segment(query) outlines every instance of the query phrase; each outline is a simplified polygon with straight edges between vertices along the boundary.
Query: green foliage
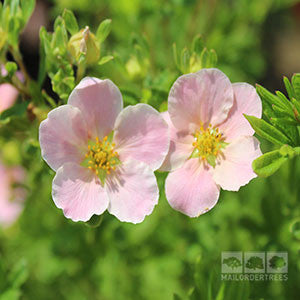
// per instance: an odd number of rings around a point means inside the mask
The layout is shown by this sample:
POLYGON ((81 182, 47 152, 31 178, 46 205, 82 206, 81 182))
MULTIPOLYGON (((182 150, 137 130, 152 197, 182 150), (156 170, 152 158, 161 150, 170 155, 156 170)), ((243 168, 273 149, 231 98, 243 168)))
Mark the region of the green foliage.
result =
POLYGON ((258 84, 256 89, 262 100, 263 104, 263 111, 267 121, 251 116, 245 116, 257 134, 277 146, 281 146, 280 150, 276 150, 264 154, 253 162, 253 169, 259 176, 266 177, 271 175, 278 170, 283 163, 289 159, 292 159, 295 155, 299 155, 300 137, 300 102, 299 93, 300 77, 296 73, 292 78, 292 83, 284 76, 284 82, 288 94, 291 99, 288 99, 284 94, 277 90, 276 96, 258 84))

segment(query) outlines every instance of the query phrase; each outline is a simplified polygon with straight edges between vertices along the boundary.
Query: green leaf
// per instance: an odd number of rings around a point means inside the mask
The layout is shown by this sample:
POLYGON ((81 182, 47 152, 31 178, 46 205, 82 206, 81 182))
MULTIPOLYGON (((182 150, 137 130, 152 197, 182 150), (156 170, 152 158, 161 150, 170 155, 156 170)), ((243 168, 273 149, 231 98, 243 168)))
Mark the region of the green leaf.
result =
POLYGON ((96 35, 97 38, 100 43, 102 43, 107 37, 111 30, 111 24, 112 20, 111 19, 107 19, 103 21, 102 21, 97 30, 96 35))
POLYGON ((184 75, 185 74, 189 72, 189 62, 190 56, 189 52, 187 48, 184 48, 181 53, 180 63, 181 67, 181 71, 184 75))
POLYGON ((218 58, 217 60, 217 54, 215 50, 213 49, 211 49, 209 53, 210 53, 210 67, 214 67, 218 64, 217 63, 218 58))
POLYGON ((258 158, 253 161, 252 166, 254 171, 258 176, 263 177, 267 177, 273 174, 280 168, 282 164, 288 160, 288 157, 284 156, 280 153, 280 150, 276 150, 264 154, 258 158))
POLYGON ((72 35, 76 34, 79 30, 78 24, 75 16, 71 10, 65 9, 62 16, 65 21, 66 28, 69 32, 72 35))
POLYGON ((86 222, 86 226, 87 225, 90 227, 95 228, 100 226, 102 222, 103 218, 103 215, 93 215, 90 220, 86 222))
POLYGON ((295 97, 299 102, 300 100, 300 73, 299 73, 292 75, 292 85, 295 93, 295 97))
POLYGON ((221 285, 221 286, 216 297, 216 300, 223 300, 224 298, 225 287, 225 283, 223 282, 221 285))
POLYGON ((21 8, 23 17, 23 21, 24 25, 26 24, 33 12, 35 7, 35 0, 21 0, 21 8))
POLYGON ((276 105, 281 108, 284 109, 286 108, 285 104, 276 96, 260 85, 257 84, 256 86, 256 90, 259 95, 262 99, 263 101, 267 101, 268 103, 272 105, 276 105))
POLYGON ((8 279, 10 283, 13 288, 18 288, 22 285, 24 284, 24 283, 27 279, 29 274, 28 273, 27 265, 25 260, 23 259, 22 259, 16 264, 15 264, 13 268, 9 274, 8 279))
POLYGON ((276 118, 272 117, 271 119, 270 117, 270 121, 275 125, 290 125, 295 126, 300 124, 295 120, 287 117, 280 117, 276 118))
POLYGON ((173 53, 173 57, 175 64, 178 69, 180 69, 178 62, 178 55, 176 43, 173 43, 172 47, 173 53))
POLYGON ((7 290, 3 293, 0 295, 0 300, 16 300, 20 299, 20 291, 15 289, 10 289, 8 290, 7 290))
POLYGON ((290 99, 295 98, 295 93, 293 88, 288 78, 284 76, 283 79, 288 95, 290 99))
POLYGON ((292 105, 291 103, 282 92, 278 91, 276 91, 276 95, 280 98, 282 102, 286 107, 288 111, 292 113, 292 105))
POLYGON ((196 35, 194 39, 193 38, 192 47, 192 52, 195 52, 200 55, 204 47, 204 43, 201 35, 196 35))
POLYGON ((204 48, 202 52, 201 51, 200 59, 202 68, 204 68, 209 67, 210 61, 210 55, 207 49, 208 48, 204 48))
POLYGON ((257 118, 253 116, 245 115, 244 114, 245 117, 249 122, 252 127, 258 135, 277 145, 290 144, 291 142, 289 138, 284 134, 276 128, 268 123, 262 119, 257 118))
POLYGON ((0 114, 0 123, 5 124, 9 123, 12 117, 20 117, 24 115, 27 109, 27 107, 28 103, 22 102, 20 103, 18 103, 8 109, 4 111, 0 114))

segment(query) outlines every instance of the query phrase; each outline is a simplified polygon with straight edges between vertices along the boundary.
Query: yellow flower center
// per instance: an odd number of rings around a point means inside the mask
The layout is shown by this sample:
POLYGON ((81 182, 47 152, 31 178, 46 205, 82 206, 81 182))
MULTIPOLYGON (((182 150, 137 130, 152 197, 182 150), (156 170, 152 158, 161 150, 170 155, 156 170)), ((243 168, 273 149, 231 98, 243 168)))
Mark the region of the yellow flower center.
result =
POLYGON ((222 148, 226 147, 226 143, 224 142, 224 138, 217 127, 212 127, 211 123, 207 128, 203 128, 203 124, 201 124, 200 129, 196 130, 194 134, 195 141, 193 142, 194 150, 191 156, 193 158, 198 158, 202 160, 207 162, 214 167, 216 158, 222 153, 222 148))
POLYGON ((118 153, 114 150, 115 144, 108 141, 108 136, 105 136, 101 142, 98 137, 97 137, 95 142, 91 142, 88 147, 88 151, 85 156, 88 164, 88 168, 95 172, 97 175, 105 178, 106 174, 110 174, 112 170, 115 170, 117 165, 121 163, 118 157, 118 153))

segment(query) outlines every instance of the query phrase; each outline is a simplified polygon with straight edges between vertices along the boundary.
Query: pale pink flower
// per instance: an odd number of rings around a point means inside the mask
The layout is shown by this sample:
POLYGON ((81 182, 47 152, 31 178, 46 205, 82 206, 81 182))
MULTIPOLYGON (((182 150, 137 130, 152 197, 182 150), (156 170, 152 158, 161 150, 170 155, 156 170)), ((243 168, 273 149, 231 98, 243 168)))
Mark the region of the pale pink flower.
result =
POLYGON ((0 226, 7 227, 14 223, 19 216, 23 209, 23 203, 25 199, 26 195, 26 190, 22 187, 18 186, 18 184, 23 184, 25 179, 25 173, 23 168, 19 166, 7 167, 0 162, 0 226))
POLYGON ((93 78, 84 78, 70 95, 67 105, 60 106, 49 113, 47 119, 41 123, 39 138, 43 158, 56 173, 53 183, 52 190, 53 199, 57 207, 63 209, 64 215, 74 221, 87 221, 95 214, 100 216, 106 209, 120 220, 135 223, 142 222, 146 215, 150 215, 158 201, 159 193, 155 176, 153 171, 160 167, 168 151, 169 146, 168 127, 166 123, 158 112, 147 104, 139 104, 123 108, 123 101, 120 91, 112 81, 93 78))
MULTIPOLYGON (((0 84, 0 113, 5 110, 11 107, 15 102, 18 96, 18 90, 12 85, 8 83, 2 83, 4 84, 0 84)), ((3 66, 1 66, 1 74, 2 76, 6 76, 7 74, 7 72, 3 66)), ((21 73, 22 72, 17 72, 17 75, 20 80, 23 81, 23 77, 21 73)))
POLYGON ((173 208, 191 217, 196 217, 210 210, 218 202, 220 188, 232 191, 238 191, 240 187, 246 184, 256 176, 251 167, 252 161, 261 155, 258 140, 253 136, 254 131, 242 114, 252 115, 260 118, 262 113, 261 101, 254 88, 246 83, 231 83, 227 77, 219 69, 204 69, 196 73, 184 75, 178 78, 171 89, 168 100, 168 112, 162 113, 169 126, 171 142, 169 152, 161 168, 162 171, 171 171, 166 180, 166 196, 169 203, 173 208))

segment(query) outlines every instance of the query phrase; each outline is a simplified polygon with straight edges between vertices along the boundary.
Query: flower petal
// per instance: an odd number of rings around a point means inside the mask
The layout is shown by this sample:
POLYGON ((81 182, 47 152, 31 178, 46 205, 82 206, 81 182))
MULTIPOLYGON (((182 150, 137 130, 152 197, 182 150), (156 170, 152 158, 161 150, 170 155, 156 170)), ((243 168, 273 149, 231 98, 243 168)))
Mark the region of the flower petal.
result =
POLYGON ((191 154, 193 150, 192 144, 194 141, 194 137, 186 131, 179 131, 177 128, 176 129, 171 121, 171 120, 168 112, 160 113, 168 125, 169 127, 170 140, 170 144, 169 151, 162 165, 159 170, 162 171, 172 171, 182 166, 191 154))
POLYGON ((85 122, 79 109, 70 105, 63 105, 49 112, 47 119, 40 124, 39 133, 39 138, 41 149, 42 157, 53 170, 56 170, 66 162, 75 162, 80 163, 84 158, 84 150, 88 141, 88 135, 85 122))
POLYGON ((0 85, 0 113, 5 110, 9 108, 13 105, 17 98, 18 94, 18 90, 12 85, 7 83, 4 83, 0 85))
POLYGON ((219 188, 214 181, 209 168, 204 167, 202 163, 200 164, 198 159, 194 158, 188 160, 182 167, 169 174, 166 180, 166 197, 172 208, 181 212, 191 217, 197 217, 213 208, 217 202, 219 197, 219 188))
POLYGON ((238 191, 240 187, 246 185, 249 181, 257 176, 254 172, 252 168, 252 164, 253 160, 262 155, 261 151, 259 147, 259 141, 255 137, 249 136, 241 137, 237 139, 226 147, 223 152, 224 156, 220 163, 217 164, 214 170, 214 174, 213 176, 216 183, 220 185, 222 189, 233 191, 238 191))
POLYGON ((124 161, 130 158, 143 162, 149 165, 151 169, 155 170, 159 168, 168 152, 169 146, 169 137, 168 126, 159 113, 149 105, 145 104, 136 104, 138 105, 126 107, 119 115, 116 121, 115 130, 114 141, 116 144, 116 150, 118 151, 121 161, 124 161))
POLYGON ((254 87, 246 83, 235 83, 231 86, 233 87, 235 101, 233 106, 230 111, 227 118, 224 123, 219 126, 221 132, 225 133, 226 141, 230 142, 243 135, 246 136, 252 136, 254 133, 254 131, 246 119, 243 114, 251 115, 256 117, 261 118, 262 112, 262 105, 261 100, 256 92, 254 87))
POLYGON ((58 169, 52 185, 52 197, 57 207, 62 209, 65 216, 75 221, 88 221, 94 214, 99 215, 103 213, 107 209, 109 200, 106 191, 102 186, 99 179, 88 169, 73 163, 67 163, 58 169))
POLYGON ((23 176, 14 177, 15 173, 19 173, 15 175, 21 175, 21 171, 24 175, 23 169, 20 167, 6 168, 0 163, 0 226, 7 227, 13 224, 19 216, 23 209, 24 204, 23 204, 25 197, 26 193, 24 189, 19 187, 20 188, 12 188, 12 183, 22 183, 24 179, 23 176))
POLYGON ((211 123, 215 126, 224 121, 227 117, 229 111, 233 104, 233 93, 231 84, 226 75, 217 69, 203 69, 197 73, 184 75, 178 78, 170 90, 168 101, 168 110, 170 114, 170 117, 175 127, 182 130, 190 129, 193 127, 199 127, 201 121, 205 125, 211 123))
POLYGON ((155 175, 148 165, 144 163, 129 159, 121 165, 121 167, 114 172, 107 180, 107 191, 109 196, 110 202, 108 209, 109 212, 117 217, 121 221, 135 223, 139 223, 143 221, 146 216, 152 213, 154 206, 158 203, 159 193, 155 175))
POLYGON ((108 79, 102 80, 90 77, 86 77, 77 85, 69 97, 68 104, 78 107, 82 112, 84 118, 87 124, 89 132, 92 138, 98 137, 101 139, 112 131, 117 117, 123 107, 123 103, 122 96, 117 86, 113 82, 108 79))

